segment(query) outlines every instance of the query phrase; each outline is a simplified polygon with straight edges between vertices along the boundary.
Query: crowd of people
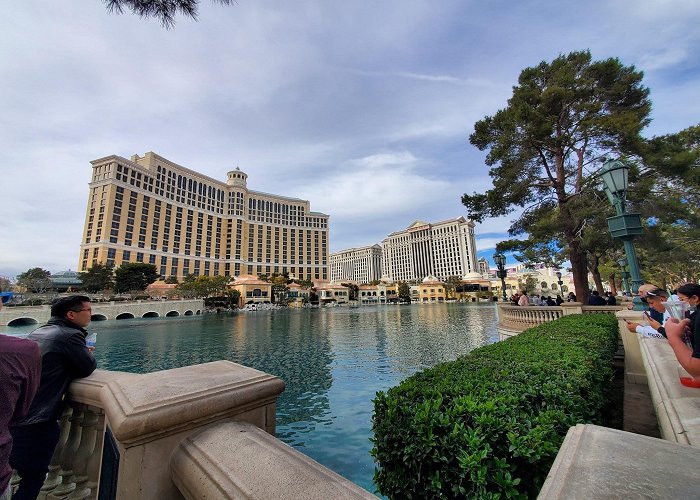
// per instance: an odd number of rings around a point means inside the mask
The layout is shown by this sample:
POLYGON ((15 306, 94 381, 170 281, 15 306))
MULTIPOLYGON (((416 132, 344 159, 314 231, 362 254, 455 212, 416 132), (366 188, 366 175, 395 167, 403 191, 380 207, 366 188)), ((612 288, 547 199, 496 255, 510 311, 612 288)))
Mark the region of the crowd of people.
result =
POLYGON ((559 293, 554 299, 550 296, 540 295, 534 295, 528 296, 526 291, 517 292, 510 296, 510 300, 513 305, 524 306, 558 306, 565 302, 576 302, 576 296, 572 291, 568 294, 565 301, 559 293))
POLYGON ((698 319, 697 307, 700 303, 700 285, 693 283, 688 283, 679 287, 671 293, 657 286, 646 284, 641 286, 638 293, 641 299, 649 307, 645 314, 646 324, 627 321, 627 326, 630 332, 635 332, 643 336, 654 338, 667 342, 673 350, 678 362, 688 374, 700 382, 700 325, 698 319), (684 317, 673 317, 670 313, 668 301, 685 303, 684 307, 677 309, 684 312, 684 317))

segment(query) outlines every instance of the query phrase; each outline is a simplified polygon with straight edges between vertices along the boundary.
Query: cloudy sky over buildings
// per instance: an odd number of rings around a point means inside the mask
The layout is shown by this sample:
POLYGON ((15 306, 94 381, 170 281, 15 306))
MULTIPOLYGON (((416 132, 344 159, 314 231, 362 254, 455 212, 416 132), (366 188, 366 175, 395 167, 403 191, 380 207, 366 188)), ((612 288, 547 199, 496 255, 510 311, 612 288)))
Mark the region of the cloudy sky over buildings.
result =
MULTIPOLYGON (((13 276, 37 265, 53 272, 77 268, 92 160, 112 154, 123 156, 153 151, 181 165, 222 181, 237 166, 248 173, 249 189, 311 200, 311 209, 331 214, 330 251, 372 244, 418 220, 437 221, 467 214, 459 199, 463 193, 489 189, 490 182, 482 153, 468 143, 475 122, 505 106, 521 69, 574 50, 590 49, 594 60, 613 56, 644 71, 654 107, 646 136, 674 132, 700 122, 700 4, 695 0, 519 1, 295 1, 241 0, 229 7, 202 0, 198 22, 180 17, 172 30, 164 30, 156 20, 108 13, 101 0, 25 0, 6 4, 0 22, 0 135, 1 161, 0 276, 13 276)), ((477 225, 479 253, 490 257, 497 242, 505 238, 509 217, 477 225)))

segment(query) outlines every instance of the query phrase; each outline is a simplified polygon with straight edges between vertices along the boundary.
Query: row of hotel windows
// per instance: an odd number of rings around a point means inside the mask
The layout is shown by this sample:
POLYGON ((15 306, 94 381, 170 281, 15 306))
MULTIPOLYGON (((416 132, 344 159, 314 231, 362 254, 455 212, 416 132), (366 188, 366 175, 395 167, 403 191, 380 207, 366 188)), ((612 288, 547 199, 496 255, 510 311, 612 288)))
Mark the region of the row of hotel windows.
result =
MULTIPOLYGON (((175 201, 195 207, 212 211, 223 214, 225 192, 221 189, 176 173, 161 166, 157 166, 157 172, 155 182, 154 178, 132 167, 131 168, 118 164, 115 179, 175 201)), ((99 180, 99 175, 96 171, 92 180, 99 180)))
MULTIPOLYGON (((126 191, 121 186, 117 186, 109 242, 117 243, 121 221, 123 198, 125 194, 129 194, 129 201, 124 244, 131 247, 139 193, 126 191)), ((212 252, 216 258, 220 257, 221 218, 216 217, 216 232, 214 252, 211 248, 214 216, 207 214, 205 256, 210 257, 212 252)), ((150 197, 144 195, 141 210, 138 248, 145 248, 150 206, 150 197)), ((151 236, 151 250, 158 250, 162 201, 155 199, 151 236)), ((169 252, 169 247, 172 205, 166 202, 166 207, 162 234, 160 234, 162 243, 161 251, 169 252)), ((183 211, 182 207, 176 207, 176 215, 173 242, 173 253, 179 253, 180 248, 183 211)), ((191 239, 193 235, 193 211, 188 209, 184 253, 189 255, 191 250, 191 239)), ((197 238, 195 242, 195 256, 201 256, 201 241, 203 237, 204 214, 197 212, 197 238)), ((91 243, 95 208, 90 209, 85 244, 91 243)), ((237 221, 236 256, 240 259, 241 226, 243 222, 237 221)), ((101 206, 97 228, 96 241, 100 241, 104 208, 101 206)), ((262 253, 262 235, 263 225, 258 225, 258 253, 262 253)), ((279 228, 275 226, 275 250, 279 250, 279 228)), ((322 231, 322 253, 326 254, 326 233, 322 231)), ((268 238, 266 251, 271 251, 270 238, 271 226, 267 226, 268 238)), ((250 248, 251 254, 253 249, 253 226, 250 225, 250 248)), ((315 252, 318 253, 318 241, 319 231, 314 231, 315 241, 315 252)), ((291 228, 292 254, 294 252, 295 233, 291 228)), ((303 229, 299 229, 299 245, 301 254, 303 229)), ((283 228, 284 250, 286 254, 286 243, 287 229, 283 228)), ((307 252, 310 252, 310 229, 307 233, 307 252)), ((231 243, 229 238, 227 248, 227 257, 230 257, 230 247, 231 243)), ((231 229, 231 221, 227 220, 227 226, 231 229)), ((95 202, 93 197, 93 207, 95 202)))
MULTIPOLYGON (((241 266, 250 274, 256 273, 260 274, 281 273, 298 274, 302 277, 321 279, 327 279, 326 268, 309 266, 303 267, 276 265, 241 265, 241 263, 234 263, 234 276, 241 275, 241 266)), ((181 260, 177 257, 160 256, 160 260, 156 255, 139 252, 133 252, 129 250, 121 250, 121 262, 131 262, 134 255, 136 263, 148 263, 159 267, 159 273, 163 278, 169 275, 174 276, 180 275, 178 268, 181 260)), ((181 275, 192 274, 196 276, 202 275, 207 276, 218 276, 223 266, 224 275, 231 276, 231 263, 224 263, 205 261, 184 258, 182 262, 183 269, 181 275)), ((114 267, 118 249, 108 247, 106 264, 114 267)), ((83 270, 87 270, 90 253, 89 249, 84 249, 82 266, 83 270)), ((92 265, 97 264, 98 248, 93 248, 92 265)))
MULTIPOLYGON (((117 165, 116 179, 130 184, 140 189, 143 177, 143 189, 161 196, 202 209, 206 209, 223 215, 223 204, 225 192, 219 189, 174 173, 158 165, 158 173, 154 189, 153 178, 132 168, 117 165)), ((253 221, 266 222, 286 225, 324 228, 328 227, 327 218, 305 216, 305 209, 303 205, 291 205, 265 200, 249 198, 249 219, 253 221)), ((243 216, 244 196, 242 192, 229 192, 229 215, 243 216)), ((94 180, 100 177, 101 167, 95 167, 94 180)))

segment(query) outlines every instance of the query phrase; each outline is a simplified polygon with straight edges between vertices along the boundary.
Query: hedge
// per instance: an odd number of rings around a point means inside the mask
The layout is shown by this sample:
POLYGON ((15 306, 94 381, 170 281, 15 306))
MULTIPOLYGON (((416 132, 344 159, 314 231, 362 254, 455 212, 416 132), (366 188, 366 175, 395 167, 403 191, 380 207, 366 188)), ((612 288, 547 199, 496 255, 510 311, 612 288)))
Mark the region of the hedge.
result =
POLYGON ((392 498, 535 498, 540 489, 569 427, 579 423, 599 423, 602 411, 607 403, 606 389, 613 377, 613 355, 617 348, 618 330, 616 318, 608 314, 571 315, 530 329, 510 339, 477 349, 456 361, 443 363, 407 378, 400 385, 385 392, 378 392, 374 401, 372 453, 377 463, 374 479, 380 493, 392 498))

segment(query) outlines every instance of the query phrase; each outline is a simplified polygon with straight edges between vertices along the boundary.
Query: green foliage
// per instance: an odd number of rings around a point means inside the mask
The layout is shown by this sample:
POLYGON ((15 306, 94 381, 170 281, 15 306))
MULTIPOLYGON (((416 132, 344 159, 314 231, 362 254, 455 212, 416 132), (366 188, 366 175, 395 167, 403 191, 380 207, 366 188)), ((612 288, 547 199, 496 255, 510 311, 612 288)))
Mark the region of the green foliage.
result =
POLYGON ((556 248, 566 248, 578 295, 585 300, 588 292, 587 271, 582 236, 592 205, 586 195, 596 189, 588 174, 602 156, 638 155, 644 144, 639 132, 648 124, 651 104, 648 98, 649 90, 642 85, 642 73, 614 58, 592 62, 590 52, 584 51, 560 56, 550 63, 545 62, 522 71, 506 107, 476 123, 470 142, 482 151, 487 150, 486 164, 491 167, 489 174, 493 181, 493 188, 483 193, 464 194, 462 201, 473 220, 481 221, 486 218, 507 215, 520 207, 524 208, 520 216, 514 220, 509 232, 514 236, 528 233, 528 242, 547 246, 554 240, 556 248))
POLYGON ((167 284, 178 284, 179 282, 177 276, 168 276, 165 280, 164 282, 167 284))
POLYGON ((121 293, 133 291, 144 291, 148 285, 156 281, 159 277, 156 266, 144 263, 132 263, 126 262, 116 269, 115 274, 115 281, 114 292, 121 293))
POLYGON ((240 292, 237 290, 228 290, 226 293, 220 296, 213 297, 209 297, 205 298, 204 303, 207 307, 230 309, 233 309, 238 307, 240 296, 240 292))
POLYGON ((12 284, 9 279, 4 277, 0 277, 0 292, 10 291, 12 288, 12 284))
POLYGON ((400 282, 398 286, 398 293, 399 299, 403 302, 410 303, 411 301, 410 290, 410 286, 405 282, 400 282))
POLYGON ((353 283, 341 283, 341 285, 347 287, 348 289, 348 299, 351 300, 355 300, 358 298, 359 294, 359 286, 353 283))
POLYGON ((30 269, 23 273, 17 276, 17 284, 34 293, 42 293, 52 286, 50 278, 51 274, 49 271, 36 267, 30 269))
POLYGON ((231 278, 227 276, 201 276, 195 277, 191 275, 186 275, 182 282, 176 286, 176 290, 184 297, 190 298, 197 297, 205 297, 215 296, 219 297, 226 296, 228 291, 228 285, 231 278))
POLYGON ((541 487, 569 427, 578 423, 598 422, 607 400, 605 391, 612 377, 612 358, 617 347, 618 327, 614 315, 572 315, 528 330, 513 338, 478 349, 456 361, 441 364, 414 375, 388 391, 377 393, 373 417, 374 445, 372 452, 379 466, 375 472, 375 481, 380 492, 390 498, 534 498, 541 487))
POLYGON ((110 289, 114 286, 114 270, 113 265, 96 263, 88 271, 80 273, 80 281, 81 279, 83 289, 93 293, 105 290, 110 289))
MULTIPOLYGON (((163 27, 167 29, 172 28, 175 24, 175 19, 177 15, 182 15, 197 19, 197 9, 199 4, 199 0, 179 0, 175 1, 151 0, 105 0, 108 11, 121 14, 126 8, 134 14, 144 18, 153 17, 159 19, 163 27)), ((230 5, 235 0, 212 0, 223 5, 230 5)))

